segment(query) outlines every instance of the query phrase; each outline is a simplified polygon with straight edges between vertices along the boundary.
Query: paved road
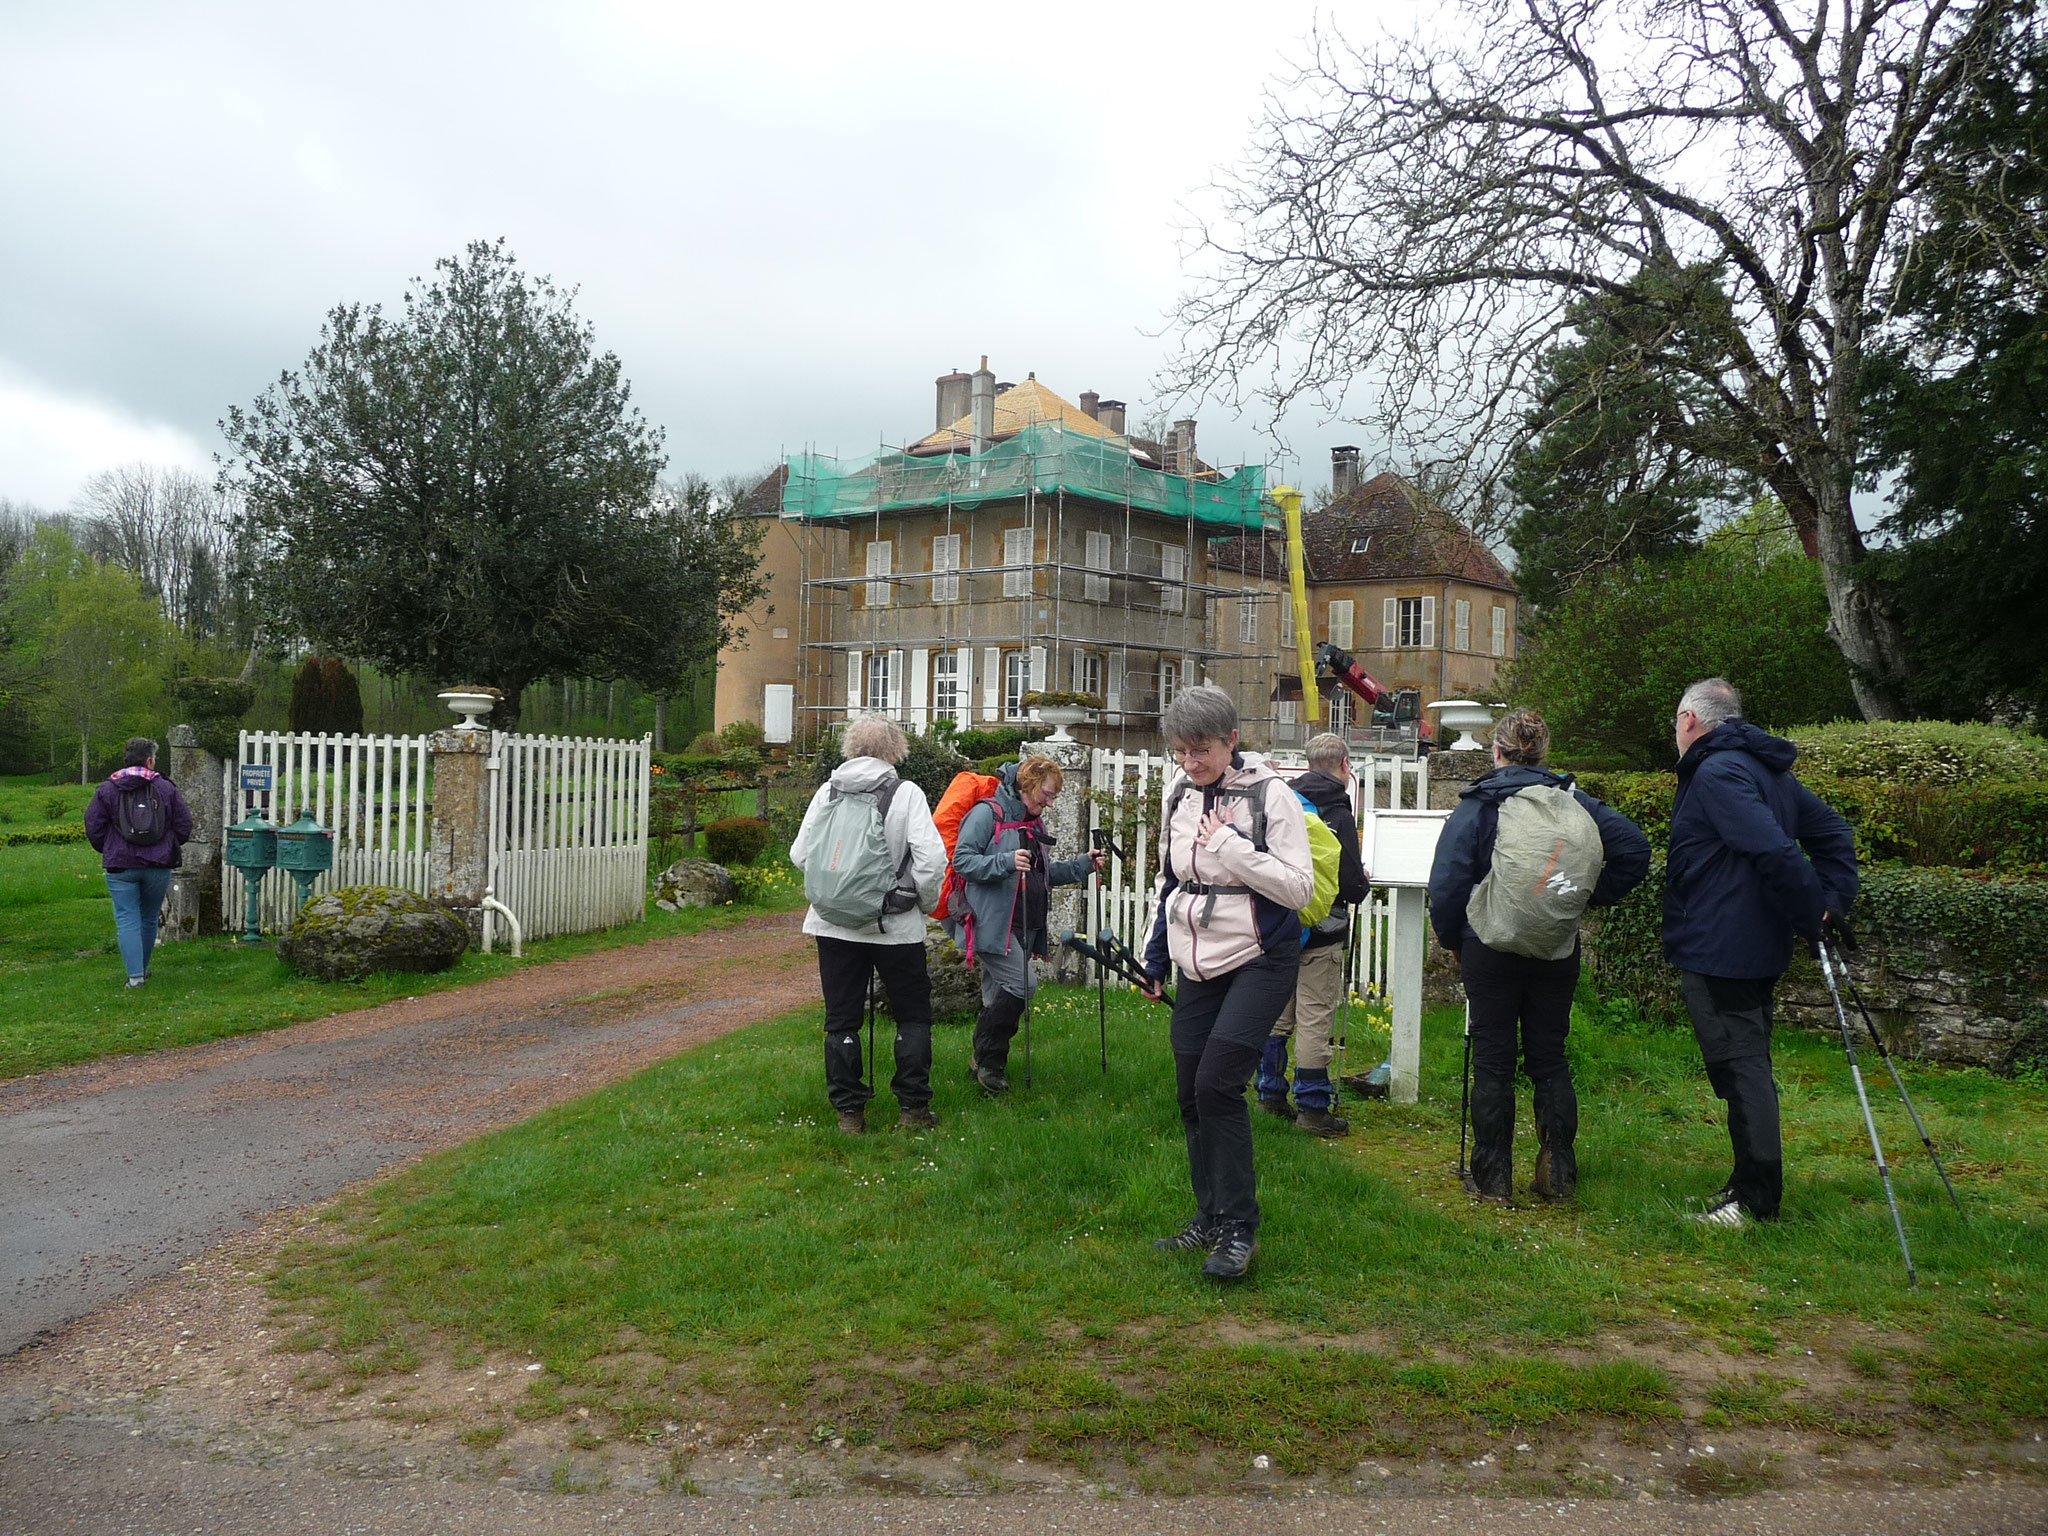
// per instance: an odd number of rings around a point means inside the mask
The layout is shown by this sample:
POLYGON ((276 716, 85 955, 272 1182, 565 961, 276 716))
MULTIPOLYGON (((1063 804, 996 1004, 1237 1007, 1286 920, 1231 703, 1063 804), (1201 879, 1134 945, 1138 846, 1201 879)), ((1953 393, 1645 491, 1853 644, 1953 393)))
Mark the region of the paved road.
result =
POLYGON ((555 962, 485 983, 252 1036, 0 1084, 0 1356, 174 1268, 275 1210, 305 1205, 430 1149, 460 1141, 627 1074, 696 1042, 816 999, 818 982, 794 914, 555 962))
POLYGON ((0 1531, 52 1536, 359 1536, 464 1536, 558 1536, 574 1532, 803 1536, 1020 1536, 1197 1536, 1238 1531, 1264 1536, 1429 1536, 1475 1530, 1506 1536, 2039 1536, 2048 1513, 2039 1485, 1985 1477, 1947 1488, 1810 1489, 1724 1501, 1537 1500, 1470 1496, 1317 1498, 1231 1494, 1168 1499, 1009 1495, 990 1498, 819 1497, 798 1499, 554 1493, 431 1476, 336 1477, 289 1457, 259 1466, 208 1457, 203 1451, 131 1435, 113 1424, 0 1425, 0 1531))

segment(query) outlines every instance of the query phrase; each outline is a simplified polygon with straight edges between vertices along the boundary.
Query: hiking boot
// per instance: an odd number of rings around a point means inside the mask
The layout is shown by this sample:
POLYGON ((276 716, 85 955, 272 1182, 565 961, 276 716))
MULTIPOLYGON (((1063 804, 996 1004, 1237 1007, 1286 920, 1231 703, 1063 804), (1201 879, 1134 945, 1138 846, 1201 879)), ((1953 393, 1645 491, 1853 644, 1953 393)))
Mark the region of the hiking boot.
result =
POLYGON ((897 1129, 903 1131, 919 1131, 933 1129, 938 1125, 938 1116, 927 1107, 905 1107, 900 1110, 897 1129))
POLYGON ((1512 1199, 1505 1193, 1499 1193, 1483 1190, 1471 1171, 1467 1168, 1461 1175, 1462 1183, 1465 1193, 1471 1198, 1476 1201, 1493 1205, 1501 1209, 1513 1209, 1512 1199))
POLYGON ((1513 1078, 1474 1070, 1469 1098, 1473 1146, 1465 1186, 1468 1194, 1506 1208, 1511 1207, 1512 1183, 1512 1147, 1515 1110, 1513 1078))
POLYGON ((1750 1225, 1751 1219, 1737 1199, 1730 1193, 1703 1211, 1689 1215, 1684 1219, 1702 1226, 1720 1229, 1741 1230, 1750 1225))
POLYGON ((1534 1083, 1533 1110, 1540 1144, 1530 1191, 1548 1203, 1564 1203, 1575 1197, 1577 1179, 1575 1140, 1578 1124, 1578 1107, 1572 1078, 1568 1068, 1534 1083))
POLYGON ((1297 1120, 1297 1113, 1286 1095, 1283 1093, 1279 1095, 1258 1095, 1258 1106, 1266 1112, 1280 1118, 1290 1121, 1297 1120))
POLYGON ((864 1134, 866 1130, 864 1109, 837 1111, 837 1129, 845 1135, 857 1136, 864 1134))
POLYGON ((1530 1192, 1547 1203, 1558 1204, 1571 1202, 1575 1197, 1576 1187, 1575 1151, 1568 1147, 1545 1146, 1538 1149, 1530 1192))
POLYGON ((1347 1135, 1350 1129, 1349 1119, 1318 1109, 1301 1109, 1296 1118, 1296 1123, 1299 1128, 1313 1135, 1326 1138, 1335 1138, 1347 1135))
POLYGON ((1154 1250, 1165 1252, 1208 1252, 1214 1245, 1217 1233, 1216 1227, 1206 1218, 1197 1215, 1177 1234, 1153 1240, 1154 1250))
POLYGON ((998 1096, 1009 1092, 1009 1086, 1005 1072, 997 1069, 976 1067, 971 1074, 975 1082, 986 1095, 998 1096))
POLYGON ((1242 1279, 1246 1274, 1257 1247, 1251 1230, 1240 1223, 1229 1223, 1222 1228, 1203 1270, 1204 1276, 1221 1280, 1242 1279))

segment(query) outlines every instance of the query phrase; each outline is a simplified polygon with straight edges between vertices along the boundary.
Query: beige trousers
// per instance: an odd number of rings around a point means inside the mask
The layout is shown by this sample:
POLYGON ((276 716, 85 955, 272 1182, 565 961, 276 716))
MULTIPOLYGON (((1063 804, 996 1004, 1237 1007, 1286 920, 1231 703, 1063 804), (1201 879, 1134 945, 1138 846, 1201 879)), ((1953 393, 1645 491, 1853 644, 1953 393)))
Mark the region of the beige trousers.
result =
POLYGON ((1340 943, 1303 950, 1296 989, 1271 1030, 1274 1037, 1295 1036, 1293 1056, 1296 1069, 1327 1069, 1334 1056, 1334 1030, 1336 1014, 1343 995, 1345 946, 1340 943))

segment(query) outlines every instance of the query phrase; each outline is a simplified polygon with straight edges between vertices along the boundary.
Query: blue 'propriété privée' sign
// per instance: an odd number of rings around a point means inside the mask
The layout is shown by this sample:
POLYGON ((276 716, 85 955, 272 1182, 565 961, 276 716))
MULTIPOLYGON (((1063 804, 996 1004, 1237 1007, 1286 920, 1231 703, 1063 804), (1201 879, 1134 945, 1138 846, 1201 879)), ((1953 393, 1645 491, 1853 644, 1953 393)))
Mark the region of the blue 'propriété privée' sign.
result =
POLYGON ((268 764, 240 764, 239 769, 240 787, 243 792, 256 792, 269 793, 273 787, 273 766, 268 764))

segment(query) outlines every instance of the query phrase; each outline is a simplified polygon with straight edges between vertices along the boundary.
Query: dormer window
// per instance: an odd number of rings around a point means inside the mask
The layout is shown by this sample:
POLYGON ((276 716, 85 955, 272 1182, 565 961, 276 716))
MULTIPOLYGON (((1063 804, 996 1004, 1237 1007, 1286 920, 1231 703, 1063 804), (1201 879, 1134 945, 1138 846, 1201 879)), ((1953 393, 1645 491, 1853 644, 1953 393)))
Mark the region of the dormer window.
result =
POLYGON ((1367 553, 1370 545, 1370 536, 1361 536, 1354 539, 1351 544, 1350 553, 1354 555, 1363 555, 1367 553))

